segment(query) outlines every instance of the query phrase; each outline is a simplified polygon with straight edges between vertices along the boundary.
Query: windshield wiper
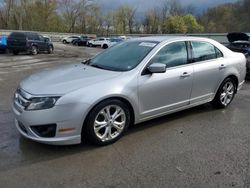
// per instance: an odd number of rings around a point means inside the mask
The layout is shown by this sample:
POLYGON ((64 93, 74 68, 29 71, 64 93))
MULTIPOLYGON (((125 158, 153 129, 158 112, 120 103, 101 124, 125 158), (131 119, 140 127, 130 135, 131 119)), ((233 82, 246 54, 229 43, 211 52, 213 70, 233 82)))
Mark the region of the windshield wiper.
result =
POLYGON ((91 64, 90 66, 97 68, 106 70, 104 67, 97 64, 91 64))
POLYGON ((88 65, 90 63, 91 59, 87 59, 83 61, 80 63, 88 65))

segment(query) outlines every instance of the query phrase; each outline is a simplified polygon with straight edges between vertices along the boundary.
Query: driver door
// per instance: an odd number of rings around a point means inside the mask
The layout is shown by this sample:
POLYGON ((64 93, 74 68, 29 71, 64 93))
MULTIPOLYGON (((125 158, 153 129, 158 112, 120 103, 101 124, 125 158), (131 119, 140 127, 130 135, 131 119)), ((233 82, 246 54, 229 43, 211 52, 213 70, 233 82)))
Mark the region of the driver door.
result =
POLYGON ((187 47, 185 42, 175 42, 165 46, 150 60, 150 64, 153 63, 161 63, 166 64, 167 69, 165 73, 150 73, 143 75, 139 75, 139 86, 138 90, 139 98, 140 109, 141 119, 148 119, 148 118, 163 114, 169 111, 186 106, 190 103, 190 97, 192 89, 193 77, 193 66, 188 63, 188 56, 187 47))

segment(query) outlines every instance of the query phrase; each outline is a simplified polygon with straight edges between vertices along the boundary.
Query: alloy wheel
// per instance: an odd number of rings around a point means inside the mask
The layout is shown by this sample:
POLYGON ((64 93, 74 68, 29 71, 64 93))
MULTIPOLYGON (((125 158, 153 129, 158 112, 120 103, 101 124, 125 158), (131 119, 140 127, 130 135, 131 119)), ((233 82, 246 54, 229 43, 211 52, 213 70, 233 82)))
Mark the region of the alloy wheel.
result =
POLYGON ((97 137, 103 142, 112 140, 119 136, 123 131, 125 127, 126 123, 126 115, 123 109, 117 105, 110 105, 105 107, 97 114, 97 115, 94 122, 94 131, 97 137))
POLYGON ((227 81, 229 82, 226 82, 222 89, 220 96, 220 100, 223 105, 226 106, 231 103, 232 100, 235 92, 235 88, 233 83, 231 81, 227 81))

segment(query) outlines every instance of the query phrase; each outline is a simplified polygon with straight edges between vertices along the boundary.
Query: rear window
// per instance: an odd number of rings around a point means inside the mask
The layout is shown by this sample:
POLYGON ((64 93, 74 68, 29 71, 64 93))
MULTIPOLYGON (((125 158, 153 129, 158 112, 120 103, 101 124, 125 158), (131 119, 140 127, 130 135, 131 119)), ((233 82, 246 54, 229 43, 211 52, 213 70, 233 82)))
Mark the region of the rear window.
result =
POLYGON ((196 62, 204 61, 218 58, 223 57, 223 55, 220 51, 220 50, 216 48, 216 47, 209 43, 205 42, 194 42, 194 41, 190 43, 192 43, 193 55, 193 61, 196 62))
POLYGON ((9 38, 22 39, 26 39, 26 35, 24 33, 18 32, 13 32, 15 33, 11 33, 9 37, 9 38))

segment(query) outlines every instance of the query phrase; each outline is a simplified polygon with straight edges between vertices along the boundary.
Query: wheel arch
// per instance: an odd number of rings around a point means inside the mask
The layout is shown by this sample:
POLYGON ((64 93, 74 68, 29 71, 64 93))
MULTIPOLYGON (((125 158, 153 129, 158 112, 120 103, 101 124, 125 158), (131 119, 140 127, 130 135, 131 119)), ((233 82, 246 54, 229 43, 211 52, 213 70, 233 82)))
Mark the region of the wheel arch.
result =
POLYGON ((114 99, 122 101, 128 108, 131 116, 131 124, 134 124, 135 120, 135 110, 130 101, 124 97, 120 96, 111 96, 113 97, 108 97, 97 102, 89 108, 88 112, 87 112, 85 117, 83 121, 81 132, 82 133, 84 126, 89 115, 94 107, 95 107, 102 102, 109 100, 114 100, 114 99))
POLYGON ((50 46, 54 49, 54 45, 52 44, 47 45, 50 46))
POLYGON ((233 79, 236 85, 236 89, 235 87, 236 91, 236 93, 237 93, 239 81, 239 78, 234 74, 229 74, 229 75, 224 78, 226 79, 223 79, 217 88, 215 94, 215 96, 218 91, 221 85, 225 80, 229 78, 233 79))
POLYGON ((31 46, 34 46, 38 48, 38 44, 34 43, 32 43, 31 46))
POLYGON ((237 92, 239 81, 238 77, 232 74, 233 75, 230 75, 226 78, 230 78, 233 79, 236 85, 236 92, 237 92))

